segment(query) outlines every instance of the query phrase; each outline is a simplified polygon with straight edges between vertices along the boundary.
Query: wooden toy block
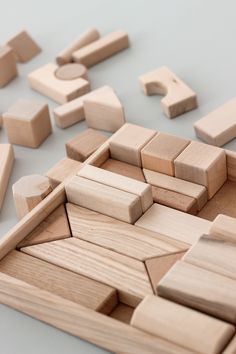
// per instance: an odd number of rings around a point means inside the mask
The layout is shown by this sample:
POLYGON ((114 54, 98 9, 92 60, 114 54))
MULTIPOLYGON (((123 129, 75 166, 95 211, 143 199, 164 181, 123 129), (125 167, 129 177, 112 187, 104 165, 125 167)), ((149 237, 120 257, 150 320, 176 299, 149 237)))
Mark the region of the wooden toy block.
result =
POLYGON ((41 243, 53 241, 70 237, 71 235, 70 228, 68 222, 67 216, 64 205, 61 205, 56 209, 43 221, 25 238, 17 245, 17 248, 25 247, 41 243))
POLYGON ((28 147, 37 148, 52 132, 52 128, 50 118, 48 105, 46 104, 30 100, 20 99, 15 102, 3 115, 4 126, 6 130, 9 142, 11 143, 28 147))
POLYGON ((103 130, 111 132, 115 132, 125 123, 125 119, 124 112, 122 105, 114 91, 111 88, 107 87, 102 90, 92 93, 83 99, 84 105, 84 109, 86 122, 89 127, 96 129, 103 130))
POLYGON ((117 189, 88 179, 76 176, 71 179, 65 187, 68 201, 83 207, 87 208, 128 223, 134 223, 142 214, 142 210, 141 201, 139 197, 133 194, 123 191, 117 189))
POLYGON ((108 314, 116 307, 117 301, 116 290, 106 285, 80 275, 58 267, 54 265, 23 253, 13 250, 0 264, 0 271, 15 278, 26 282, 43 290, 49 291, 54 294, 97 311, 108 314))
POLYGON ((233 337, 233 338, 225 349, 222 354, 235 354, 236 352, 236 336, 233 337))
POLYGON ((90 85, 88 81, 82 78, 78 78, 73 80, 61 80, 56 77, 55 73, 58 67, 55 63, 49 63, 35 70, 28 75, 28 80, 31 88, 50 98, 58 103, 62 104, 72 100, 90 91, 90 85))
POLYGON ((98 149, 107 139, 107 137, 96 131, 92 129, 87 129, 81 133, 77 134, 74 138, 67 142, 66 145, 67 156, 72 159, 75 160, 80 161, 84 161, 98 149))
POLYGON ((145 298, 135 310, 131 321, 131 325, 137 328, 156 336, 161 337, 196 352, 204 354, 217 354, 221 352, 233 336, 236 328, 232 325, 204 314, 153 295, 150 295, 145 298))
POLYGON ((177 157, 187 146, 191 141, 184 139, 171 135, 163 133, 159 133, 141 150, 142 166, 143 168, 155 171, 172 176, 176 175, 175 174, 174 161, 177 157))
POLYGON ((195 92, 190 88, 182 81, 168 68, 164 66, 151 72, 150 72, 139 77, 139 81, 142 89, 146 95, 150 95, 159 94, 165 96, 161 101, 162 108, 166 116, 170 118, 173 118, 191 110, 197 108, 197 97, 195 92))
POLYGON ((129 324, 133 314, 134 310, 134 308, 124 304, 120 303, 119 303, 115 309, 111 312, 110 317, 114 318, 115 319, 124 323, 125 323, 129 324))
POLYGON ((141 261, 154 257, 161 257, 188 249, 188 245, 171 239, 158 233, 146 230, 133 225, 130 225, 99 213, 68 203, 66 207, 71 230, 73 236, 88 242, 93 243, 101 247, 106 248, 141 261))
POLYGON ((132 124, 127 123, 109 140, 110 146, 110 153, 112 158, 118 160, 140 167, 141 167, 141 151, 144 146, 153 138, 156 133, 154 130, 149 129, 145 128, 132 124))
POLYGON ((236 281, 229 278, 182 261, 177 261, 173 267, 166 273, 157 286, 158 295, 165 298, 208 314, 218 318, 235 324, 236 320, 236 307, 235 303, 236 281))
POLYGON ((98 31, 94 28, 90 28, 85 31, 77 38, 63 50, 57 55, 56 60, 58 64, 59 65, 63 65, 72 62, 72 54, 76 51, 85 46, 99 39, 100 35, 98 31))
POLYGON ((67 179, 73 176, 78 172, 81 167, 82 163, 73 159, 68 158, 64 158, 56 163, 53 167, 48 170, 45 175, 50 179, 50 183, 53 188, 54 188, 59 184, 63 182, 67 179))
POLYGON ((236 182, 236 152, 228 150, 225 150, 226 154, 227 170, 228 180, 236 182))
POLYGON ((85 66, 81 64, 77 63, 69 63, 59 67, 55 72, 55 76, 60 80, 74 80, 80 78, 88 79, 87 74, 87 70, 85 66))
POLYGON ((94 166, 99 167, 104 164, 104 163, 109 157, 110 156, 109 145, 108 141, 107 141, 97 149, 84 163, 85 164, 89 164, 94 166))
POLYGON ((142 211, 144 212, 153 204, 152 191, 150 185, 121 175, 90 165, 85 165, 78 173, 79 176, 117 189, 136 195, 140 198, 142 207, 142 211))
POLYGON ((117 289, 119 293, 119 297, 120 301, 130 306, 136 306, 146 294, 153 294, 151 286, 143 263, 136 260, 106 249, 100 247, 73 237, 67 239, 45 243, 28 247, 22 249, 25 253, 44 260, 71 271, 101 282, 117 289), (126 279, 124 282, 124 274, 126 279))
POLYGON ((14 56, 12 49, 6 46, 4 47, 0 47, 0 88, 4 87, 6 85, 15 78, 18 74, 15 57, 14 56))
POLYGON ((73 59, 75 62, 79 62, 83 64, 87 67, 90 67, 108 58, 129 47, 129 41, 128 34, 123 31, 117 31, 112 33, 95 41, 80 49, 76 51, 72 54, 73 59))
POLYGON ((128 164, 124 162, 108 158, 100 167, 108 171, 116 173, 133 179, 138 180, 142 182, 146 182, 141 168, 133 165, 128 164))
POLYGON ((41 52, 41 48, 38 45, 26 31, 21 31, 10 39, 9 41, 8 39, 7 45, 13 50, 16 60, 23 63, 28 61, 30 60, 41 52))
POLYGON ((26 214, 42 201, 52 190, 49 179, 45 176, 37 175, 29 175, 21 178, 12 186, 14 201, 17 215, 19 219, 23 218, 26 214))
POLYGON ((221 146, 225 144, 236 137, 236 98, 232 99, 220 107, 194 123, 194 127, 196 135, 202 140, 211 145, 221 146))
POLYGON ((236 219, 232 217, 230 217, 226 215, 219 214, 212 223, 212 225, 210 229, 210 234, 220 238, 220 239, 227 240, 231 242, 236 242, 236 219))
POLYGON ((14 161, 14 151, 12 145, 8 144, 0 144, 0 211, 3 204, 4 199, 7 188, 11 173, 14 161))
POLYGON ((223 185, 227 178, 226 159, 226 155, 224 150, 216 147, 194 141, 192 141, 180 155, 176 158, 175 163, 175 173, 176 177, 192 182, 197 183, 203 185, 207 188, 208 192, 208 199, 212 198, 214 195, 220 188, 223 185))
POLYGON ((203 234, 208 232, 211 226, 211 222, 189 214, 161 205, 154 203, 148 210, 135 224, 135 225, 143 228, 149 230, 162 234, 190 245, 195 243, 201 236, 203 234))

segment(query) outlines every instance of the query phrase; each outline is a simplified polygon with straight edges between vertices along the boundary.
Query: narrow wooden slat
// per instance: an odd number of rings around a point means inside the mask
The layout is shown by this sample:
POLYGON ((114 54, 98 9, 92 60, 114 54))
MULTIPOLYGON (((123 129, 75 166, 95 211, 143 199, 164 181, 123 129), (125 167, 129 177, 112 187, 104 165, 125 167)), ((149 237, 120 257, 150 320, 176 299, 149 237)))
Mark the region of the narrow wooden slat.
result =
POLYGON ((2 206, 9 180, 14 160, 14 152, 13 148, 11 144, 0 144, 0 211, 2 206))

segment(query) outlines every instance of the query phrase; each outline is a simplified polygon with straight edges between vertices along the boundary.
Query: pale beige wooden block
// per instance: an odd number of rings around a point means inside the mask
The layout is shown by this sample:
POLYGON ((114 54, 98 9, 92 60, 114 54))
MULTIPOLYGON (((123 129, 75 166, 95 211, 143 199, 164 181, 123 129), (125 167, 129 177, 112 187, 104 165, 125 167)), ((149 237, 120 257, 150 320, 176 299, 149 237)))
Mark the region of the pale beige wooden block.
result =
POLYGON ((110 153, 112 158, 118 160, 137 166, 141 167, 141 151, 144 146, 153 138, 156 133, 154 130, 149 129, 141 127, 137 125, 127 123, 109 140, 110 148, 110 153))
POLYGON ((59 67, 53 63, 49 63, 35 70, 28 75, 28 80, 31 88, 35 90, 57 102, 62 104, 72 100, 90 91, 90 85, 88 81, 82 78, 71 80, 61 80, 56 77, 55 72, 59 67))
POLYGON ((5 86, 6 85, 15 78, 18 74, 15 57, 13 52, 11 48, 7 46, 3 47, 0 47, 0 88, 5 86))
POLYGON ((192 141, 180 155, 176 158, 175 163, 175 173, 176 177, 192 182, 197 183, 203 185, 207 188, 208 192, 208 199, 212 198, 216 192, 217 192, 227 179, 226 156, 225 152, 223 149, 205 144, 200 142, 192 141))
POLYGON ((87 208, 128 223, 134 223, 142 214, 142 210, 141 201, 139 197, 133 194, 123 191, 117 189, 109 186, 104 185, 100 183, 77 176, 75 176, 67 183, 65 187, 68 201, 83 207, 87 208))
POLYGON ((129 324, 133 314, 134 310, 134 308, 124 304, 120 303, 119 303, 115 309, 111 312, 110 317, 122 322, 125 323, 129 324))
POLYGON ((236 98, 232 99, 215 110, 194 123, 194 127, 196 135, 202 140, 207 143, 212 145, 221 146, 225 144, 236 137, 236 98))
POLYGON ((197 200, 198 210, 201 210, 207 202, 207 197, 208 199, 206 187, 202 186, 202 185, 190 182, 174 177, 159 173, 154 171, 143 169, 143 172, 147 182, 153 186, 165 189, 191 197, 197 200))
POLYGON ((50 118, 48 105, 44 103, 33 101, 31 100, 19 99, 10 107, 8 109, 3 115, 4 126, 10 143, 29 147, 36 148, 41 145, 44 140, 52 133, 52 128, 50 118))
POLYGON ((222 354, 236 354, 236 336, 233 337, 233 338, 225 349, 222 354))
POLYGON ((104 162, 108 160, 110 155, 109 146, 109 144, 107 140, 106 142, 99 147, 84 163, 84 165, 86 164, 90 165, 89 164, 94 166, 99 167, 104 164, 104 162))
POLYGON ((45 175, 50 179, 50 183, 53 188, 54 188, 59 184, 63 182, 70 177, 71 177, 77 173, 81 167, 82 163, 78 161, 68 158, 64 158, 56 163, 56 164, 47 171, 45 175))
POLYGON ((52 190, 49 179, 45 176, 37 175, 29 175, 21 178, 15 183, 14 183, 12 187, 15 206, 17 215, 20 220, 22 218, 30 211, 44 199, 52 190))
POLYGON ((8 144, 0 144, 0 211, 3 204, 4 199, 7 188, 11 173, 14 161, 14 151, 12 145, 8 144))
POLYGON ((90 67, 100 62, 125 49, 129 47, 129 41, 128 34, 124 31, 117 31, 113 32, 106 36, 101 38, 74 52, 72 56, 75 62, 80 62, 86 66, 86 67, 90 67))
POLYGON ((83 65, 78 63, 70 63, 60 66, 55 72, 55 76, 60 80, 74 80, 79 78, 83 78, 87 80, 88 80, 87 68, 83 65))
POLYGON ((176 175, 175 174, 174 161, 181 152, 186 148, 190 141, 185 139, 180 138, 176 136, 164 133, 159 133, 142 149, 141 153, 142 163, 142 167, 146 169, 155 171, 172 176, 176 175))
POLYGON ((235 302, 236 290, 236 282, 229 278, 185 262, 181 261, 177 261, 173 267, 166 273, 157 286, 158 295, 160 296, 189 307, 229 322, 236 323, 236 306, 235 302))
POLYGON ((141 168, 133 165, 128 164, 124 162, 108 158, 100 167, 108 171, 120 174, 121 175, 137 180, 141 181, 142 182, 146 182, 144 175, 141 168))
POLYGON ((77 38, 71 43, 63 50, 57 55, 56 60, 59 65, 61 65, 72 62, 72 54, 77 50, 99 39, 100 35, 96 28, 90 28, 85 31, 77 38))
POLYGON ((121 302, 131 306, 136 306, 146 294, 153 294, 145 267, 143 263, 131 258, 73 237, 66 239, 23 248, 22 251, 26 253, 74 272, 88 277, 106 284, 117 289, 119 293, 119 298, 121 302))
POLYGON ((15 57, 18 62, 26 62, 30 60, 41 52, 41 48, 39 46, 33 39, 29 34, 29 33, 25 31, 22 31, 17 34, 7 41, 7 45, 13 50, 15 57))
POLYGON ((117 174, 91 165, 88 165, 83 167, 77 174, 81 177, 86 178, 117 189, 123 191, 128 192, 137 196, 141 199, 142 211, 145 212, 153 203, 152 193, 151 186, 145 183, 123 176, 117 174))
POLYGON ((79 161, 84 161, 98 149, 108 138, 95 130, 91 129, 88 129, 78 134, 72 139, 66 143, 66 148, 67 156, 72 159, 79 161))
POLYGON ((108 314, 116 307, 117 303, 116 290, 106 285, 74 273, 57 266, 20 252, 14 250, 0 262, 0 272, 4 273, 8 275, 56 295, 84 306, 103 313, 108 314))
POLYGON ((210 229, 210 234, 211 234, 218 237, 223 240, 227 240, 231 242, 236 242, 236 218, 221 214, 219 214, 212 223, 212 225, 210 229))
POLYGON ((139 77, 139 81, 142 89, 146 95, 160 94, 165 96, 161 101, 162 108, 164 112, 167 117, 172 118, 194 109, 197 108, 197 98, 196 93, 181 80, 168 68, 164 66, 151 72, 150 72, 139 77))
POLYGON ((236 152, 228 150, 225 150, 226 154, 227 172, 227 176, 230 181, 235 181, 236 183, 236 152))
POLYGON ((234 326, 227 323, 191 309, 161 298, 156 296, 151 295, 146 297, 135 310, 131 321, 131 325, 144 331, 154 335, 171 341, 188 349, 204 354, 219 354, 224 348, 230 340, 234 334, 235 330, 234 326))
POLYGON ((193 244, 200 238, 203 233, 208 233, 211 225, 211 222, 200 218, 177 210, 161 205, 154 203, 149 209, 135 224, 135 225, 143 228, 149 230, 159 233, 188 244, 193 244))

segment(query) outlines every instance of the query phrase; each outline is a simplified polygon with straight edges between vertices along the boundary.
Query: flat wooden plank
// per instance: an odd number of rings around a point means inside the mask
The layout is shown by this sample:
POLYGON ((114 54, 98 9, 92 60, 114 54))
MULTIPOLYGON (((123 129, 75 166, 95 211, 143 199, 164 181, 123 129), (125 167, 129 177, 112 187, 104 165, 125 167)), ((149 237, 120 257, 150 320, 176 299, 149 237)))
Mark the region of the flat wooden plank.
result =
POLYGON ((7 188, 9 179, 11 174, 12 166, 13 168, 14 156, 14 152, 13 148, 11 144, 0 144, 0 211, 2 206, 7 188))
POLYGON ((59 161, 47 171, 45 175, 50 179, 50 182, 53 188, 57 187, 56 186, 77 173, 81 167, 82 163, 69 158, 65 158, 59 161))
POLYGON ((110 317, 122 322, 125 323, 129 324, 133 314, 134 310, 135 309, 127 305, 120 303, 119 303, 115 309, 111 312, 110 317))
POLYGON ((112 172, 117 173, 124 176, 138 180, 142 182, 146 182, 146 181, 141 168, 133 165, 128 164, 124 162, 112 159, 109 158, 108 160, 103 163, 100 167, 104 169, 112 172))
POLYGON ((217 236, 221 239, 227 240, 231 242, 236 242, 236 218, 230 217, 226 215, 219 214, 214 220, 210 229, 210 234, 217 236))

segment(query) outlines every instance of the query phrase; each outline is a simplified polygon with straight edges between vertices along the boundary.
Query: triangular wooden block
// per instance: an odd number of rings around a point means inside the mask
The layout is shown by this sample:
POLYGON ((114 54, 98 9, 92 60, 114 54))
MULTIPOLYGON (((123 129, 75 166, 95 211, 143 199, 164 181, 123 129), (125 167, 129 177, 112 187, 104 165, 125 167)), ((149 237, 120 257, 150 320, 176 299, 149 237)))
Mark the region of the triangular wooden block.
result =
POLYGON ((38 244, 57 240, 67 238, 71 236, 70 229, 64 205, 62 204, 55 210, 42 222, 22 241, 17 245, 17 248, 25 247, 38 244))

